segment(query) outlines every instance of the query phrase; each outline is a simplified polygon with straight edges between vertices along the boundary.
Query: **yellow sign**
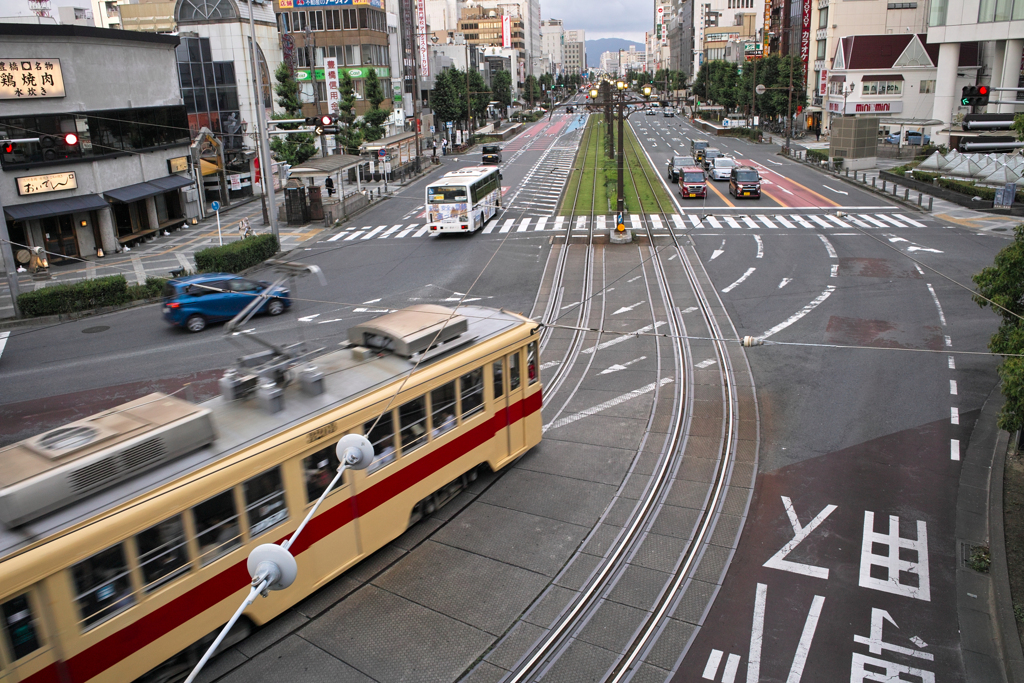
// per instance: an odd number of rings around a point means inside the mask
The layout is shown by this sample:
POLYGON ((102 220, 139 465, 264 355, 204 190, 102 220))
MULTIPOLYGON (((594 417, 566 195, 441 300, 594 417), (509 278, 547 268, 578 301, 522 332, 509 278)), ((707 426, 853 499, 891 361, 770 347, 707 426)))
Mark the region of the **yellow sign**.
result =
POLYGON ((20 196, 75 189, 77 188, 77 180, 74 172, 68 172, 16 178, 17 189, 20 196))
POLYGON ((0 100, 29 100, 45 98, 58 98, 66 96, 59 59, 13 58, 0 58, 0 100))
POLYGON ((167 160, 169 172, 171 173, 175 173, 187 171, 188 167, 188 157, 186 156, 172 158, 167 160))
POLYGON ((280 9, 289 9, 293 8, 293 0, 279 0, 278 4, 280 9))

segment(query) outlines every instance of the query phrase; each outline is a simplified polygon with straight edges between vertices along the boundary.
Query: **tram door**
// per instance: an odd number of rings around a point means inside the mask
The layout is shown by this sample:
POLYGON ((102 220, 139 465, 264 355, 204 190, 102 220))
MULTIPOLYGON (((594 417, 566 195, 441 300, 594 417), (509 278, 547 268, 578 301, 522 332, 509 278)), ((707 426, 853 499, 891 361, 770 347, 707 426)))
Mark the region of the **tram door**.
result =
POLYGON ((517 350, 506 357, 508 373, 507 411, 508 417, 508 439, 509 455, 513 455, 520 451, 525 445, 525 423, 523 411, 524 392, 524 384, 522 374, 522 350, 517 350))

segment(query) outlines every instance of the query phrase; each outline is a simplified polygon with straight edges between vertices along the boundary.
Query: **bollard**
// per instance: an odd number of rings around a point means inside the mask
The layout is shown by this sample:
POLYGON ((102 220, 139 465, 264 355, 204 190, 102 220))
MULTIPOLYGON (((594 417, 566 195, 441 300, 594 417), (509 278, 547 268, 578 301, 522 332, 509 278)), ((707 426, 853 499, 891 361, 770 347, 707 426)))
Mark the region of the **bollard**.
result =
POLYGON ((845 169, 845 175, 848 179, 849 178, 849 168, 845 169))
POLYGON ((873 188, 876 187, 876 181, 877 177, 872 177, 871 182, 873 188))
POLYGON ((884 194, 887 190, 887 181, 885 180, 883 180, 882 191, 884 194))
POLYGON ((928 211, 931 212, 932 210, 933 197, 931 196, 929 196, 928 211))
POLYGON ((905 201, 909 201, 909 188, 905 188, 904 197, 904 199, 905 201))
POLYGON ((919 192, 918 201, 918 206, 922 206, 923 198, 923 193, 919 192))

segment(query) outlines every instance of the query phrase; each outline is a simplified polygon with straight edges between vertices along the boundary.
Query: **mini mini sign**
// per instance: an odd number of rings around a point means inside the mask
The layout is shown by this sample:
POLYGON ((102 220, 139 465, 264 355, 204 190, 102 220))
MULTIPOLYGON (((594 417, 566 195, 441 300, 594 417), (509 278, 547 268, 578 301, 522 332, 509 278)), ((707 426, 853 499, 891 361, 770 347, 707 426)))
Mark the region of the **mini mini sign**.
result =
POLYGON ((65 97, 65 89, 59 59, 15 58, 0 58, 0 100, 24 100, 65 97))
POLYGON ((57 191, 77 189, 77 180, 74 172, 68 172, 16 178, 16 182, 19 195, 24 196, 57 191))

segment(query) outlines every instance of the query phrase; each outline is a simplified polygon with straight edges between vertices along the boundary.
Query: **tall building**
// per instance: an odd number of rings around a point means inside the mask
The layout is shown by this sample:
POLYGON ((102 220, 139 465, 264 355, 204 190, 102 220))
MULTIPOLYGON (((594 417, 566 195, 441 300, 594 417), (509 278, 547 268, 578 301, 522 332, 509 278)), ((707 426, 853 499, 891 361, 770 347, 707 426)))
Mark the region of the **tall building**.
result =
POLYGON ((494 10, 499 14, 507 14, 518 18, 522 21, 524 38, 524 70, 527 75, 531 74, 540 75, 539 62, 542 55, 541 19, 540 0, 475 0, 473 9, 487 10, 494 10))
MULTIPOLYGON (((518 63, 512 71, 513 75, 525 80, 525 66, 528 62, 526 48, 526 34, 524 22, 520 16, 509 14, 503 14, 500 10, 477 7, 461 9, 461 16, 458 27, 466 42, 473 46, 503 49, 505 40, 504 31, 508 29, 508 49, 514 50, 518 63)), ((523 83, 513 78, 513 84, 523 83)))
POLYGON ((565 33, 562 20, 558 19, 544 20, 541 27, 542 39, 542 50, 541 54, 549 59, 552 72, 556 75, 563 72, 564 56, 565 33))
POLYGON ((447 32, 453 32, 457 30, 461 3, 456 0, 424 0, 424 7, 426 15, 426 21, 432 32, 440 31, 447 32))
POLYGON ((574 41, 565 43, 563 57, 564 57, 563 68, 564 73, 568 75, 576 75, 581 74, 587 70, 585 43, 583 42, 574 41))

